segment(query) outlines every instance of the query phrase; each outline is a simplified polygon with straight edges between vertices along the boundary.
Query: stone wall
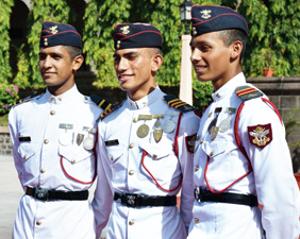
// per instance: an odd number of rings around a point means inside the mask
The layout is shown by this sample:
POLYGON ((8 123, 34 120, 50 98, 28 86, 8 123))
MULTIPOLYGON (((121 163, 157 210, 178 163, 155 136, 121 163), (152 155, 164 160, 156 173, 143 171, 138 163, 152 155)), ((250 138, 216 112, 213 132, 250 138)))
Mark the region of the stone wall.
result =
POLYGON ((10 142, 9 132, 7 127, 0 127, 0 155, 11 155, 12 151, 11 140, 10 142))
MULTIPOLYGON (((300 97, 300 78, 295 77, 293 78, 273 77, 275 78, 249 78, 248 82, 252 83, 268 95, 278 108, 280 111, 286 126, 287 134, 287 138, 292 154, 293 160, 298 165, 294 166, 300 169, 300 97)), ((117 102, 124 98, 126 94, 118 89, 110 90, 111 89, 99 90, 92 86, 92 83, 95 78, 91 73, 81 72, 77 78, 77 83, 81 92, 88 95, 95 94, 112 101, 117 102)), ((7 127, 0 127, 0 154, 11 154, 11 147, 7 127)), ((169 93, 178 94, 178 88, 166 88, 168 89, 162 89, 169 93)), ((25 91, 21 94, 26 95, 31 94, 25 91)))

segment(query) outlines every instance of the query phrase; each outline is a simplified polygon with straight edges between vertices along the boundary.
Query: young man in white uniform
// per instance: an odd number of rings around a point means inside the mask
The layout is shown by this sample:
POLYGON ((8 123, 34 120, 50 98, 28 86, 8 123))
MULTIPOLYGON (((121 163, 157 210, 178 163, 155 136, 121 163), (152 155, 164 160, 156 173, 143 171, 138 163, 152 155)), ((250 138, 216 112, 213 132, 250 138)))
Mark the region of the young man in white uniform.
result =
POLYGON ((42 77, 47 87, 46 92, 26 100, 12 108, 9 114, 9 125, 13 147, 13 155, 20 182, 26 194, 21 199, 17 213, 13 233, 13 239, 54 239, 65 238, 80 239, 95 238, 94 213, 88 200, 88 190, 91 186, 96 176, 96 156, 94 152, 97 130, 96 121, 101 112, 95 103, 78 91, 75 82, 75 74, 83 62, 81 36, 72 25, 50 22, 44 22, 42 28, 40 42, 39 66, 42 77))
POLYGON ((193 140, 199 124, 199 118, 195 113, 193 108, 180 100, 165 94, 155 82, 155 76, 163 61, 161 52, 162 38, 159 30, 150 24, 136 23, 117 25, 113 33, 115 48, 114 60, 116 73, 122 90, 127 91, 127 98, 120 106, 108 114, 104 113, 103 118, 99 125, 99 173, 98 186, 94 203, 96 214, 99 235, 107 222, 107 239, 186 239, 186 229, 190 223, 193 198, 192 166, 193 162, 193 140), (180 210, 176 206, 176 197, 181 189, 181 198, 180 210))
POLYGON ((278 111, 263 93, 252 85, 247 83, 241 67, 241 59, 246 46, 248 27, 246 20, 241 15, 229 8, 218 6, 195 6, 192 9, 193 38, 191 43, 192 51, 191 59, 199 81, 210 81, 215 89, 212 95, 213 101, 203 114, 197 136, 194 166, 195 197, 193 211, 193 220, 190 227, 189 239, 217 239, 221 238, 236 239, 258 239, 262 238, 273 239, 281 239, 285 238, 298 239, 299 233, 299 190, 293 174, 290 153, 285 137, 285 129, 278 111))

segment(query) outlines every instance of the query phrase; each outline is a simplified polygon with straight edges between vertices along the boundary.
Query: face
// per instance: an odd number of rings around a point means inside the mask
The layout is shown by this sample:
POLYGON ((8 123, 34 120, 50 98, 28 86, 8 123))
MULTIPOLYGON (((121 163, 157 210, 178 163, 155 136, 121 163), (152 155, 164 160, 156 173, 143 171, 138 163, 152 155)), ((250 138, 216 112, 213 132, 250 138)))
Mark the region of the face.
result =
POLYGON ((198 80, 203 81, 211 81, 215 89, 220 87, 233 77, 232 75, 232 68, 231 64, 232 62, 231 58, 232 54, 232 47, 225 45, 222 36, 217 32, 211 32, 193 38, 191 43, 192 53, 191 60, 193 64, 198 80))
POLYGON ((68 50, 64 46, 58 45, 60 46, 56 46, 44 48, 40 48, 39 61, 39 66, 42 77, 46 85, 51 93, 56 94, 60 94, 71 88, 75 84, 74 77, 74 72, 79 69, 83 61, 82 56, 77 56, 74 58, 72 58, 68 50))
POLYGON ((155 85, 154 77, 155 73, 159 68, 162 62, 162 59, 160 55, 155 53, 155 50, 150 48, 132 48, 130 49, 125 49, 117 50, 114 55, 114 63, 115 69, 117 76, 121 89, 127 92, 130 98, 136 100, 143 97, 148 94, 155 85))

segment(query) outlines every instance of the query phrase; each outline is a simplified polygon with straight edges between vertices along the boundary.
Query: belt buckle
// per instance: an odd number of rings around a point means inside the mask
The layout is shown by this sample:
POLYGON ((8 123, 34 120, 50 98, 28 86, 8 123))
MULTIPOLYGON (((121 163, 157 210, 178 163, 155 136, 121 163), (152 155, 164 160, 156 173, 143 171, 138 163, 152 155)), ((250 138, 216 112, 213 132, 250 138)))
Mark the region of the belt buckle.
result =
POLYGON ((129 206, 134 207, 136 206, 137 196, 138 195, 128 194, 130 195, 126 195, 126 204, 129 206))
POLYGON ((36 188, 33 197, 34 195, 34 199, 35 198, 42 201, 47 201, 49 196, 48 190, 46 189, 40 188, 36 188))

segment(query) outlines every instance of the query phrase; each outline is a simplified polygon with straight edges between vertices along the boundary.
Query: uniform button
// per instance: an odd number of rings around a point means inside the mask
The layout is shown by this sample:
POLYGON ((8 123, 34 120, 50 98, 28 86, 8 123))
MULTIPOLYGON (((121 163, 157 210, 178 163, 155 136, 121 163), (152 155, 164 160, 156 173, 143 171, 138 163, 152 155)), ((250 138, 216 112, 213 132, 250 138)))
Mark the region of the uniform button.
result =
POLYGON ((48 139, 44 139, 44 144, 48 144, 49 142, 49 140, 48 139))
POLYGON ((199 170, 199 166, 197 164, 194 169, 194 172, 197 172, 199 170))
POLYGON ((130 170, 129 173, 130 176, 134 175, 134 170, 130 170))
POLYGON ((204 142, 202 138, 200 141, 200 144, 204 144, 202 143, 204 142))
POLYGON ((42 173, 42 174, 46 172, 44 169, 40 169, 40 173, 42 173))
POLYGON ((129 223, 129 225, 134 225, 134 220, 130 220, 129 223))
POLYGON ((215 154, 212 152, 208 155, 211 157, 215 154))
POLYGON ((36 220, 36 225, 38 225, 38 226, 42 224, 42 221, 38 220, 37 222, 36 220))
POLYGON ((194 218, 194 223, 197 224, 201 221, 200 220, 199 218, 194 218))
POLYGON ((131 149, 134 147, 134 143, 130 143, 129 146, 130 150, 131 149))
POLYGON ((54 115, 56 112, 53 110, 51 110, 50 113, 50 115, 54 115))

